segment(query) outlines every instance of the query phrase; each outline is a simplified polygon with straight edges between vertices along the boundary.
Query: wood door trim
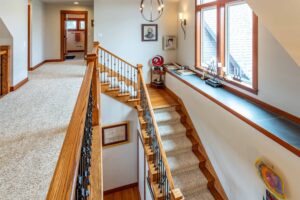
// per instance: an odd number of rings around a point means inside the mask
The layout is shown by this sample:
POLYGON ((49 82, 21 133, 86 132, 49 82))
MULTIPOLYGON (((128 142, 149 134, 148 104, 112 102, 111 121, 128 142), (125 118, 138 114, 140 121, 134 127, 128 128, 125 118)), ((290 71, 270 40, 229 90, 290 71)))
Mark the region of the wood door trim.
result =
POLYGON ((60 52, 61 60, 63 61, 65 60, 64 55, 64 48, 66 48, 64 42, 64 38, 65 26, 64 24, 65 18, 64 18, 66 14, 80 14, 84 15, 84 18, 86 25, 84 32, 85 32, 85 45, 84 53, 87 54, 87 50, 88 38, 88 11, 81 11, 65 10, 61 10, 61 19, 60 30, 61 28, 60 35, 60 39, 61 45, 60 52))
POLYGON ((32 18, 31 13, 31 5, 28 1, 28 50, 27 48, 28 52, 27 54, 28 58, 27 65, 28 71, 30 71, 31 65, 31 16, 32 18))

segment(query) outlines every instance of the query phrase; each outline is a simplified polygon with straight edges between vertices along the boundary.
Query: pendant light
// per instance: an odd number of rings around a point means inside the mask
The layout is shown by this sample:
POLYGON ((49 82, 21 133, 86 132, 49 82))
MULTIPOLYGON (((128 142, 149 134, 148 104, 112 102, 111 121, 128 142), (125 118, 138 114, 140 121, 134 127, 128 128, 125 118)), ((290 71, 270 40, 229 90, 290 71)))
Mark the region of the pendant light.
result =
POLYGON ((144 19, 149 22, 154 22, 158 20, 162 15, 164 10, 164 4, 163 0, 147 0, 150 1, 150 8, 149 6, 150 12, 150 16, 148 17, 145 16, 145 9, 148 9, 146 5, 145 7, 145 1, 148 1, 146 0, 141 0, 140 9, 141 14, 144 19))

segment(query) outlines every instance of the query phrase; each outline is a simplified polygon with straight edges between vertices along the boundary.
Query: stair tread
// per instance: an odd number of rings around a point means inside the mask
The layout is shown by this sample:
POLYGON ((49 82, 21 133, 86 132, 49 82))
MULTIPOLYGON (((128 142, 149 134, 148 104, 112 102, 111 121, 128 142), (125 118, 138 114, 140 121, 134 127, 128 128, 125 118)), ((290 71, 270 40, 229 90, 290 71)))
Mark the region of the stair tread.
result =
POLYGON ((164 123, 171 122, 180 121, 180 117, 181 118, 179 114, 175 111, 164 111, 166 112, 161 112, 155 113, 155 116, 157 123, 164 123))
POLYGON ((186 195, 207 189, 207 184, 208 182, 206 178, 199 168, 191 170, 179 174, 174 176, 173 175, 174 184, 176 188, 180 188, 184 195, 186 195))
POLYGON ((178 136, 185 135, 186 131, 186 128, 180 123, 176 124, 165 124, 159 125, 159 132, 163 140, 163 138, 166 138, 174 137, 178 136))
POLYGON ((170 106, 166 107, 154 109, 154 112, 157 113, 165 112, 172 111, 176 111, 176 107, 174 106, 170 106))
POLYGON ((208 189, 207 189, 203 191, 194 192, 196 193, 189 194, 185 196, 184 195, 185 199, 186 200, 214 200, 214 198, 208 189))
POLYGON ((167 139, 166 139, 162 141, 164 149, 167 155, 174 155, 178 153, 178 152, 181 153, 188 151, 192 151, 192 144, 188 138, 184 135, 180 137, 178 137, 167 139))
POLYGON ((189 152, 186 152, 174 155, 168 156, 167 157, 167 158, 171 171, 172 174, 175 175, 182 172, 198 168, 199 170, 199 161, 192 151, 187 151, 189 152))

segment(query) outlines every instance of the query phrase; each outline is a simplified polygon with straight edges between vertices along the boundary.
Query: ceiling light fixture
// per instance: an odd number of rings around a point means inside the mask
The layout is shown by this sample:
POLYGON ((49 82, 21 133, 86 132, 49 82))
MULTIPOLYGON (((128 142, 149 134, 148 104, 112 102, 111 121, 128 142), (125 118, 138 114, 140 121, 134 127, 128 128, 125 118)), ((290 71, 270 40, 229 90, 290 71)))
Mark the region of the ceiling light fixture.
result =
POLYGON ((74 5, 79 5, 79 2, 74 2, 74 5))
POLYGON ((145 0, 141 0, 140 9, 140 11, 144 19, 149 22, 153 22, 158 20, 162 15, 164 10, 164 4, 163 0, 150 0, 150 16, 149 18, 145 16, 145 3, 144 5, 145 0), (156 3, 157 9, 154 8, 155 6, 156 3))

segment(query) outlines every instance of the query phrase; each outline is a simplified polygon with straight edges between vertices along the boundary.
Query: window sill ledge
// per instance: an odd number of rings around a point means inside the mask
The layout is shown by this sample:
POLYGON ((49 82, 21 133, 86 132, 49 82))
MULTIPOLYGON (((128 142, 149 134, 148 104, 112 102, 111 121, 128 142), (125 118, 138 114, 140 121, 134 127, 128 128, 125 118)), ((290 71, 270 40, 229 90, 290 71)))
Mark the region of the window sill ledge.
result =
MULTIPOLYGON (((224 82, 228 83, 234 86, 242 89, 256 95, 258 94, 258 89, 256 88, 254 88, 242 83, 229 78, 225 78, 218 76, 221 81, 224 82)), ((196 67, 196 69, 191 71, 195 72, 197 75, 202 76, 203 76, 203 70, 200 68, 196 67)), ((226 86, 228 85, 225 86, 230 88, 230 86, 226 86)), ((211 75, 209 72, 208 75, 211 75)))
POLYGON ((262 105, 259 105, 258 100, 252 102, 231 92, 232 91, 222 88, 214 88, 205 84, 205 82, 196 75, 186 76, 181 76, 177 74, 171 70, 165 69, 168 74, 174 77, 207 98, 248 124, 269 138, 276 142, 290 151, 300 157, 300 118, 280 110, 265 103, 261 102, 262 105))

